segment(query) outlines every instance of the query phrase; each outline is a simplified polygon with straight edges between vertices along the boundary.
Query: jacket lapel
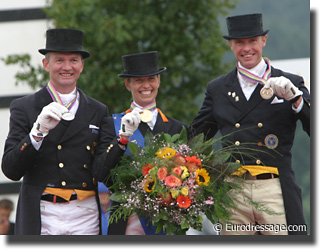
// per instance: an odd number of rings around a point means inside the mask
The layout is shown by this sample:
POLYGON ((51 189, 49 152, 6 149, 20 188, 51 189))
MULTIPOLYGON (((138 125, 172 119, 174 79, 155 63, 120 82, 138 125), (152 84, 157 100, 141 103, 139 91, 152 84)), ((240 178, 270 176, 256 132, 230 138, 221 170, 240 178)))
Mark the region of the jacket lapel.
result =
POLYGON ((160 114, 161 113, 158 113, 157 118, 157 120, 154 128, 152 132, 153 134, 157 134, 162 132, 167 133, 170 129, 170 122, 164 122, 160 114))
POLYGON ((246 109, 248 102, 245 96, 244 95, 237 77, 237 73, 236 69, 230 73, 230 77, 228 77, 225 85, 224 96, 226 93, 228 101, 239 110, 242 111, 246 110, 246 109))
POLYGON ((153 130, 150 129, 147 123, 141 122, 138 127, 142 135, 145 136, 147 130, 150 130, 153 135, 163 132, 166 133, 169 131, 170 127, 167 126, 171 123, 167 122, 168 123, 163 122, 161 115, 158 112, 157 119, 157 120, 153 130))
MULTIPOLYGON (((39 106, 43 107, 48 105, 49 103, 53 102, 53 101, 49 93, 46 88, 47 87, 43 87, 40 91, 39 89, 38 96, 38 101, 40 105, 39 106)), ((37 106, 39 105, 37 104, 36 104, 37 106)))

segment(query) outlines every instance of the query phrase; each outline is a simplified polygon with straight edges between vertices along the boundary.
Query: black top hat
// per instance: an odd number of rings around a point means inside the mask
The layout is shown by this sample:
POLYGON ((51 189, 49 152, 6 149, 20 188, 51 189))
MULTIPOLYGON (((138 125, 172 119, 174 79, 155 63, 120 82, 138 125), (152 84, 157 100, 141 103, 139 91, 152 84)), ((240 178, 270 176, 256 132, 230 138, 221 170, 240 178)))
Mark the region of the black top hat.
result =
POLYGON ((262 16, 263 15, 259 13, 257 14, 253 14, 234 16, 228 17, 226 18, 229 35, 227 36, 225 35, 222 37, 228 40, 233 39, 249 38, 251 37, 262 36, 268 33, 269 29, 263 31, 262 16))
POLYGON ((145 52, 141 53, 122 56, 122 59, 124 67, 124 73, 122 74, 118 74, 118 76, 122 78, 133 77, 140 77, 156 75, 161 73, 165 71, 166 67, 159 69, 158 64, 158 52, 156 51, 152 51, 150 52, 145 52))
POLYGON ((73 29, 51 29, 46 31, 46 48, 44 49, 39 49, 38 51, 42 54, 44 55, 49 52, 76 52, 81 54, 83 58, 87 58, 91 55, 88 51, 84 51, 83 48, 83 40, 84 34, 82 31, 73 29))

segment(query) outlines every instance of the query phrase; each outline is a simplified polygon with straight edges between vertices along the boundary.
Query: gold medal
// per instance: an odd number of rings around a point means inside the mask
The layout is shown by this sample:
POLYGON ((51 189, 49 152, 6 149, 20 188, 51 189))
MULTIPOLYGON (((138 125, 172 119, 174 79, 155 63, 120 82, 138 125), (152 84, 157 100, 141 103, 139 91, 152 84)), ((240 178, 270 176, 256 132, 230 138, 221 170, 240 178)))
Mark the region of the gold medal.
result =
POLYGON ((273 96, 274 92, 272 88, 268 88, 264 87, 260 90, 260 94, 262 98, 267 100, 268 99, 269 99, 273 96))
POLYGON ((62 114, 62 118, 63 120, 70 121, 74 119, 75 117, 75 115, 74 114, 69 112, 66 112, 62 114))
POLYGON ((153 117, 153 115, 151 111, 149 110, 143 110, 142 114, 141 112, 140 115, 141 117, 141 121, 147 123, 151 121, 153 117))

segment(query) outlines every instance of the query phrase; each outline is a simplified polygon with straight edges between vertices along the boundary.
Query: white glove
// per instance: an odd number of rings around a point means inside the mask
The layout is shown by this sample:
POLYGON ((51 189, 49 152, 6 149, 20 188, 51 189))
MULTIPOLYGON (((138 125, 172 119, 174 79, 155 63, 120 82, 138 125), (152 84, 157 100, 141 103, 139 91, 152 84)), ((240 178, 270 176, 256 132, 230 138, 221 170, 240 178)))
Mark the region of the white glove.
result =
POLYGON ((129 136, 132 136, 135 131, 138 127, 141 121, 140 112, 141 114, 142 110, 138 108, 134 108, 133 111, 123 116, 121 120, 121 126, 119 131, 119 135, 131 137, 129 136))
POLYGON ((41 112, 37 118, 36 122, 35 122, 31 131, 31 135, 39 137, 44 137, 48 134, 51 129, 55 128, 60 121, 63 113, 68 112, 68 109, 62 105, 56 102, 53 102, 43 108, 41 112))
POLYGON ((265 86, 266 88, 270 88, 271 87, 274 91, 275 94, 280 97, 285 99, 285 100, 289 101, 293 99, 298 96, 301 96, 303 93, 287 78, 283 76, 279 76, 281 77, 272 77, 266 82, 265 86))

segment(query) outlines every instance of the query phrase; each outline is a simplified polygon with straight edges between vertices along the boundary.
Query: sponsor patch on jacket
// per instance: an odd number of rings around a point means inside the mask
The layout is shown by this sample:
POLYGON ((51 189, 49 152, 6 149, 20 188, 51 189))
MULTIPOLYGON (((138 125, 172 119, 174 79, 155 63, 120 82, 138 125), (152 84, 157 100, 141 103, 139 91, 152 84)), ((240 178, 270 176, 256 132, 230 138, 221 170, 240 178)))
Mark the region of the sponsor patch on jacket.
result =
POLYGON ((264 141, 267 148, 272 149, 274 149, 278 146, 279 140, 277 136, 273 134, 270 134, 266 136, 264 141))

